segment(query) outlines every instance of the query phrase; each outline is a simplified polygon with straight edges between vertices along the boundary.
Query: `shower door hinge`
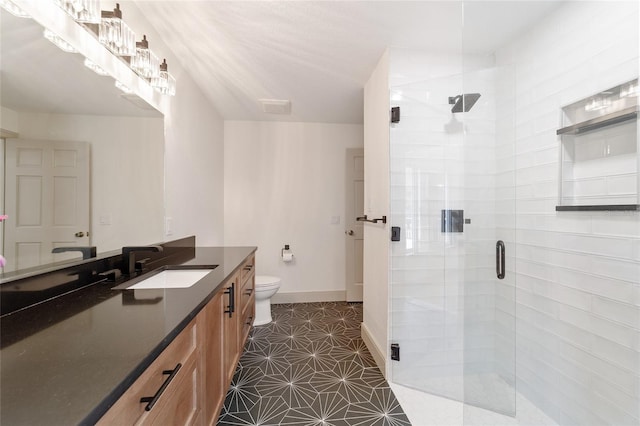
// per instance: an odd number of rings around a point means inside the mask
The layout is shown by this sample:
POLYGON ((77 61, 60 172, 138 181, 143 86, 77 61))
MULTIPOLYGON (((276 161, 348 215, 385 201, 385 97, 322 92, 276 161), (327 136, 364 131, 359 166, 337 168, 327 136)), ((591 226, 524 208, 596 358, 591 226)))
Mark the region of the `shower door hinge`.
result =
POLYGON ((399 361, 400 359, 400 349, 399 344, 391 344, 391 360, 399 361))
POLYGON ((392 107, 391 110, 391 123, 398 123, 400 120, 400 108, 399 106, 397 107, 392 107))
POLYGON ((395 242, 400 241, 401 237, 401 228, 396 226, 392 226, 391 229, 391 241, 395 242))

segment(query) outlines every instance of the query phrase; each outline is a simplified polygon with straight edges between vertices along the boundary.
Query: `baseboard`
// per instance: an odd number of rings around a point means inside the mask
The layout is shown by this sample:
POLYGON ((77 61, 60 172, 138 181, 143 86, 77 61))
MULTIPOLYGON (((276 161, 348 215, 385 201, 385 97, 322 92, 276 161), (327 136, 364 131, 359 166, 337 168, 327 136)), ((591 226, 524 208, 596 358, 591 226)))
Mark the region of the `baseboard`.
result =
POLYGON ((334 291, 324 291, 302 292, 290 292, 286 293, 278 292, 271 298, 271 304, 290 303, 300 303, 319 302, 342 301, 346 301, 346 291, 342 290, 338 290, 334 291))
POLYGON ((361 336, 365 344, 371 353, 377 365, 382 373, 387 379, 386 368, 386 355, 384 351, 382 351, 374 341, 368 329, 364 323, 361 323, 361 336))

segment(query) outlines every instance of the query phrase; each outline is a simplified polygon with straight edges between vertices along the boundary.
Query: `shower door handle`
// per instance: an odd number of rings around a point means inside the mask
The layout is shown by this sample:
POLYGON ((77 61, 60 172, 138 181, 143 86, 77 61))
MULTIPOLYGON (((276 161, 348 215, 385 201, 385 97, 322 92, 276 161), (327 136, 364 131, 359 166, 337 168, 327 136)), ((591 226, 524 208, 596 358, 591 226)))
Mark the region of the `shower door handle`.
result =
POLYGON ((505 245, 502 240, 498 240, 496 244, 496 274, 498 279, 505 279, 505 245))

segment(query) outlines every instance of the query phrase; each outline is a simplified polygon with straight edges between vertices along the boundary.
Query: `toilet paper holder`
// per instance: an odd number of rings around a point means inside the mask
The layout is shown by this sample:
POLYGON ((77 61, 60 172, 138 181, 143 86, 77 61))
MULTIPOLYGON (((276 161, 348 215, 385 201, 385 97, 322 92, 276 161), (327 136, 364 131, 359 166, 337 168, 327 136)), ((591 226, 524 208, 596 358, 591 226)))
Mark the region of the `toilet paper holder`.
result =
POLYGON ((281 258, 285 259, 285 254, 290 254, 292 258, 294 254, 290 253, 290 247, 287 243, 281 250, 281 258))

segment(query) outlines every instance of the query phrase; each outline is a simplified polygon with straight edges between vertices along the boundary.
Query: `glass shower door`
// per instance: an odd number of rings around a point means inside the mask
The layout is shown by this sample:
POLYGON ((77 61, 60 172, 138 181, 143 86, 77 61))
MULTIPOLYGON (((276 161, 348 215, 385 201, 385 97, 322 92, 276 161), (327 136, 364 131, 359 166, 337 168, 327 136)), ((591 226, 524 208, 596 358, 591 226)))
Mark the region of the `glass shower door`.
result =
MULTIPOLYGON (((464 136, 460 150, 461 171, 449 171, 460 176, 462 185, 461 206, 464 210, 465 226, 463 236, 456 241, 460 249, 459 257, 446 259, 455 263, 457 275, 450 278, 460 287, 464 315, 463 326, 463 351, 464 403, 515 417, 515 218, 515 171, 513 107, 513 71, 509 68, 489 68, 464 73, 464 92, 481 93, 481 97, 469 111, 463 114, 464 136)), ((465 408, 464 424, 473 424, 474 416, 465 408)))
POLYGON ((463 397, 463 307, 458 301, 459 287, 446 280, 451 277, 444 271, 451 248, 450 234, 441 233, 441 212, 449 203, 447 166, 449 149, 463 135, 458 131, 462 123, 455 119, 448 120, 449 113, 448 96, 460 91, 462 79, 458 76, 430 80, 391 88, 391 105, 400 107, 400 122, 391 125, 390 138, 391 225, 401 227, 401 240, 391 243, 391 263, 392 323, 392 342, 399 345, 401 357, 399 361, 392 361, 392 373, 394 382, 419 390, 461 401, 463 397))
POLYGON ((392 87, 391 105, 401 107, 400 122, 392 124, 390 130, 391 226, 401 226, 401 241, 391 243, 392 343, 397 343, 402 351, 400 361, 392 361, 392 376, 394 382, 422 391, 510 415, 515 415, 515 359, 514 294, 512 253, 515 217, 512 154, 509 148, 508 128, 496 122, 496 92, 494 86, 501 75, 495 68, 392 87), (507 268, 503 279, 499 279, 503 266, 507 268))

